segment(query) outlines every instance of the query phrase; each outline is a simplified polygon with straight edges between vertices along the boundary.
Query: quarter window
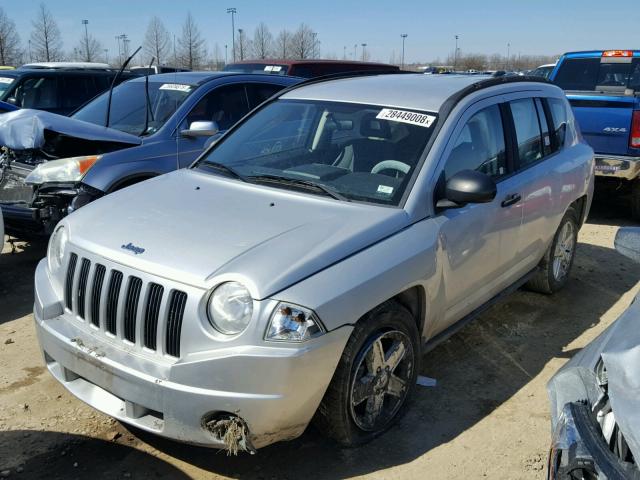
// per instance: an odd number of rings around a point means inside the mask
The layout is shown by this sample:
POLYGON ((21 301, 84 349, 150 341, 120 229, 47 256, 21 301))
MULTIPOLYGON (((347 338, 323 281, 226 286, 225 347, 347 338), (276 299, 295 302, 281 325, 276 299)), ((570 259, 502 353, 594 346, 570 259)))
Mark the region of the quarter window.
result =
POLYGON ((518 164, 519 168, 525 167, 530 164, 535 163, 543 157, 543 144, 542 140, 539 120, 534 101, 531 97, 510 102, 511 110, 515 127, 519 161, 518 164))
POLYGON ((487 174, 495 178, 505 174, 507 169, 506 165, 505 142, 500 109, 496 104, 478 112, 472 116, 463 128, 455 142, 444 169, 446 180, 462 170, 476 170, 487 174))
POLYGON ((568 118, 566 104, 562 100, 555 98, 549 98, 547 99, 551 114, 554 127, 554 133, 557 142, 558 148, 562 148, 565 142, 568 118))

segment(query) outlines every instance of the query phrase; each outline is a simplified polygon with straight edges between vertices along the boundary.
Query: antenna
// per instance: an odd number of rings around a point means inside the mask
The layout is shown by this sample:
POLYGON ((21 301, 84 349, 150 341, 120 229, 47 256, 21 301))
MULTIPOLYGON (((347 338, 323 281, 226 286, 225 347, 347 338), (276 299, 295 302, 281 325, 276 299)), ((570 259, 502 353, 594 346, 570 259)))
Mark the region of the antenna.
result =
POLYGON ((105 123, 105 127, 108 127, 109 125, 111 106, 112 96, 113 90, 117 80, 119 78, 126 67, 135 56, 140 51, 142 47, 140 46, 123 64, 119 71, 114 77, 111 84, 109 91, 108 102, 107 106, 105 123))

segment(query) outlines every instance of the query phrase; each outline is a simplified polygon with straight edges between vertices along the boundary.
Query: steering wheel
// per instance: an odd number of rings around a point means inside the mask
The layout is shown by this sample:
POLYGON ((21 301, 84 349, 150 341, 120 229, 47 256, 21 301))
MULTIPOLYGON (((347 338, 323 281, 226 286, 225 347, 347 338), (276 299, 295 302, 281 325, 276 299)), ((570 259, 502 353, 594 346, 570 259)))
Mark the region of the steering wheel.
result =
POLYGON ((395 176, 397 179, 399 173, 405 175, 409 172, 411 167, 407 164, 403 162, 395 160, 383 160, 374 166, 371 171, 372 174, 377 174, 385 170, 393 170, 397 172, 395 176))

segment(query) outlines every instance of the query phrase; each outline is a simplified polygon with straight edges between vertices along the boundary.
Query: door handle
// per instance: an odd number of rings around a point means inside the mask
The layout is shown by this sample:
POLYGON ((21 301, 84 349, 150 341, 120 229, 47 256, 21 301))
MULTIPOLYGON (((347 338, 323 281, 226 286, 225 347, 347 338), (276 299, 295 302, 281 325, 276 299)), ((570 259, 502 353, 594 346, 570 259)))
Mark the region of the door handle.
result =
POLYGON ((501 207, 508 207, 514 204, 515 204, 521 200, 521 195, 517 193, 516 193, 508 195, 501 203, 501 207))

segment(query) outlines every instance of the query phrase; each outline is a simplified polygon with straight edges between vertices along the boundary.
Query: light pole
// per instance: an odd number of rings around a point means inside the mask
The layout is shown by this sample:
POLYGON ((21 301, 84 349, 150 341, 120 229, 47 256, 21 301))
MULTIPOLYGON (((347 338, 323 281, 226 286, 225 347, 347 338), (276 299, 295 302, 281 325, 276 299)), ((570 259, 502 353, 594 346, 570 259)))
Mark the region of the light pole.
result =
POLYGON ((88 29, 88 25, 89 21, 83 18, 82 23, 84 25, 85 31, 85 43, 86 57, 86 61, 90 62, 91 61, 89 49, 88 29))
POLYGON ((457 66, 458 47, 458 43, 459 35, 455 35, 455 42, 454 61, 454 71, 456 70, 457 66))
POLYGON ((408 35, 409 34, 404 33, 402 35, 401 33, 402 43, 402 50, 401 65, 401 69, 405 68, 404 67, 405 55, 405 41, 408 35))
POLYGON ((343 60, 346 60, 346 51, 347 47, 345 45, 343 48, 343 60))
POLYGON ((244 58, 243 45, 243 34, 244 30, 242 29, 238 29, 239 34, 239 38, 240 56, 240 60, 241 62, 244 58))
POLYGON ((353 56, 354 61, 357 60, 357 44, 354 44, 354 58, 353 56))
POLYGON ((118 60, 121 65, 122 62, 122 53, 120 39, 121 41, 121 37, 122 36, 118 35, 114 38, 117 40, 118 48, 118 60))
POLYGON ((106 49, 103 49, 105 56, 105 63, 109 64, 108 57, 108 49, 104 48, 106 49))
POLYGON ((362 48, 362 60, 364 63, 365 59, 367 43, 363 43, 361 44, 362 48))
POLYGON ((506 66, 506 70, 509 70, 510 54, 510 43, 507 43, 507 51, 506 66))
POLYGON ((317 32, 312 32, 312 56, 313 58, 317 58, 316 53, 316 49, 317 39, 316 41, 317 36, 317 32))
POLYGON ((28 42, 29 60, 31 62, 33 62, 32 54, 31 41, 29 38, 28 42))
POLYGON ((224 45, 225 49, 225 66, 228 62, 228 45, 226 44, 224 45))
POLYGON ((233 60, 235 63, 236 59, 235 40, 235 14, 237 13, 237 9, 235 8, 227 8, 226 12, 231 14, 232 24, 232 50, 233 60))

